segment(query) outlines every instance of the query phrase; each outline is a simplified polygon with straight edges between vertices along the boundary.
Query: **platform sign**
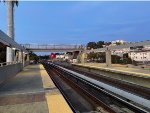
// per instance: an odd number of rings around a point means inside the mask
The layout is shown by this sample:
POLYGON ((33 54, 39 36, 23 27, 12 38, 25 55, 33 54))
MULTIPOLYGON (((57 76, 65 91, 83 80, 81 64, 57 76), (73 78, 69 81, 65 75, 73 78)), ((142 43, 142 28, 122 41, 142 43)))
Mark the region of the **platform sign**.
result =
POLYGON ((50 58, 50 59, 54 59, 55 58, 55 54, 53 53, 51 53, 50 58))

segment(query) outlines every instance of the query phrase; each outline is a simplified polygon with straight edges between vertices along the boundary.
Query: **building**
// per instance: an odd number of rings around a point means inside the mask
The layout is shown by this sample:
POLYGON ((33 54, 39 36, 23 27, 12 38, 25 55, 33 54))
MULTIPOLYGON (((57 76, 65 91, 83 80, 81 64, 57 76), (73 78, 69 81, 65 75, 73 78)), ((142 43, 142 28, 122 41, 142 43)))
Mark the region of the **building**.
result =
POLYGON ((57 54, 56 57, 56 59, 62 59, 66 56, 63 54, 57 54))
POLYGON ((116 41, 111 41, 111 46, 114 46, 118 44, 116 43, 123 44, 127 42, 123 40, 122 40, 114 40, 116 41))
POLYGON ((128 53, 128 55, 131 59, 140 63, 149 64, 150 64, 150 51, 144 50, 146 51, 132 51, 128 53))

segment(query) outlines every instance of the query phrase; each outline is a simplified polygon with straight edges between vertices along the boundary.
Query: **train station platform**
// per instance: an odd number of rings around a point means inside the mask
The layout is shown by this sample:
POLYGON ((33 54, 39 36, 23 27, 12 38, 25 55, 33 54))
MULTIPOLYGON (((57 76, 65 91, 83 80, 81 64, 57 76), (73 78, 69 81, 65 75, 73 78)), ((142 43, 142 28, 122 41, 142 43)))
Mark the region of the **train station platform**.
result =
POLYGON ((0 87, 0 113, 73 113, 71 109, 64 98, 61 94, 60 92, 54 84, 53 82, 42 65, 36 64, 38 65, 30 65, 26 67, 19 73, 16 76, 9 80, 4 85, 0 87))
POLYGON ((127 67, 127 65, 113 64, 111 65, 113 66, 107 67, 106 68, 106 64, 96 63, 85 63, 81 64, 72 64, 74 68, 79 69, 90 72, 107 76, 117 79, 118 79, 128 82, 139 85, 150 88, 150 68, 141 69, 143 68, 141 68, 127 67))
POLYGON ((127 67, 127 65, 114 64, 113 63, 111 67, 106 67, 106 64, 100 63, 86 63, 82 64, 74 64, 77 65, 88 67, 102 69, 108 70, 112 71, 121 72, 125 74, 133 74, 139 76, 137 75, 141 76, 150 77, 150 67, 145 69, 139 68, 127 67))

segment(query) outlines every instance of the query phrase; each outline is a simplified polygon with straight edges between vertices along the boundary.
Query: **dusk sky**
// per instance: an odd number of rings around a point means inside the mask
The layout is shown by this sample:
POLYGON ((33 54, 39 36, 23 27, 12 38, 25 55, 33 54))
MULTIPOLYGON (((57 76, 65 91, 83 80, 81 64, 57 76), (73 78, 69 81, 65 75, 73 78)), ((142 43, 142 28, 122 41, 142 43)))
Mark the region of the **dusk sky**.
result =
MULTIPOLYGON (((19 6, 15 8, 15 40, 19 43, 28 43, 51 44, 85 44, 90 41, 101 41, 99 40, 107 41, 111 41, 115 40, 120 39, 127 41, 141 41, 150 39, 150 2, 19 2, 19 6)), ((7 15, 6 4, 0 2, 0 29, 6 33, 7 15)))

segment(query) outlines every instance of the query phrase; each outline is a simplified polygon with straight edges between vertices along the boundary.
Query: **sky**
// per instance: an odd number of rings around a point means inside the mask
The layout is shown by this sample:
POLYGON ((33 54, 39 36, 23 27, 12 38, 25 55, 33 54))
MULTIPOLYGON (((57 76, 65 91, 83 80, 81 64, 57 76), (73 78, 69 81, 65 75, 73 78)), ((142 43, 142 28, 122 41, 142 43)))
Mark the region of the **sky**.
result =
MULTIPOLYGON (((50 1, 44 2, 39 2, 41 1, 36 2, 30 1, 26 2, 20 1, 18 7, 15 7, 15 38, 16 42, 24 44, 28 43, 35 44, 85 44, 91 41, 111 41, 121 39, 127 41, 141 41, 150 39, 150 2, 109 2, 104 2, 100 1, 94 2, 72 2, 74 1, 66 2, 54 2, 50 1)), ((0 29, 6 33, 7 29, 7 5, 3 3, 0 3, 0 29)))

